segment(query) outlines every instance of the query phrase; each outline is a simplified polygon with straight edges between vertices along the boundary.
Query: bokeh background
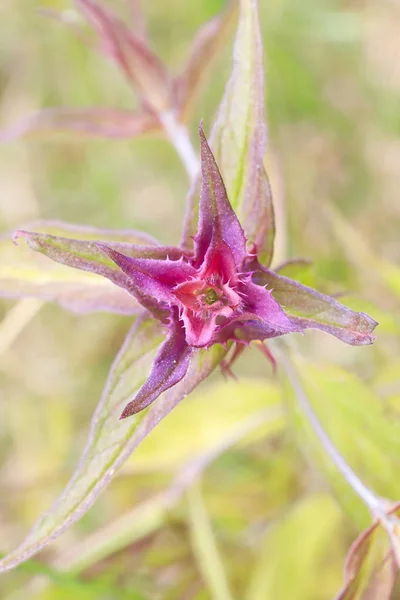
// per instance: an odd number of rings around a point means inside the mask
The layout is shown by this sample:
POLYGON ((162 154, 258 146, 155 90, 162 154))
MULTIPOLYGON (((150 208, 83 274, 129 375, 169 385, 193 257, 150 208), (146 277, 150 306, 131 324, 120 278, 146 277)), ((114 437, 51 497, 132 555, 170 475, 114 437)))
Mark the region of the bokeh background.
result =
MULTIPOLYGON (((329 600, 341 586, 343 560, 352 540, 371 522, 367 511, 329 463, 298 412, 290 393, 255 349, 248 350, 235 368, 239 381, 225 381, 217 372, 166 419, 126 464, 87 515, 38 557, 0 579, 0 597, 9 600, 116 599, 329 600), (200 470, 203 474, 189 490, 184 483, 200 470)), ((288 256, 312 259, 312 266, 294 275, 328 293, 343 294, 348 305, 368 312, 381 323, 374 347, 352 348, 316 331, 291 341, 293 355, 318 416, 350 464, 376 493, 399 501, 400 413, 400 269, 400 110, 400 1, 277 0, 259 2, 265 47, 270 145, 268 160, 278 211, 277 263, 288 256)), ((129 327, 129 319, 107 314, 75 316, 53 305, 29 301, 0 301, 0 552, 13 548, 66 485, 85 443, 91 417, 100 396, 111 363, 129 327)), ((149 137, 126 141, 89 141, 71 138, 21 141, 0 147, 0 227, 5 232, 39 217, 103 226, 142 228, 169 245, 179 240, 188 179, 175 153, 162 137, 149 137)), ((0 118, 3 127, 42 106, 135 106, 135 97, 119 73, 73 36, 67 28, 38 14, 36 0, 2 0, 0 4, 0 118)), ((179 71, 197 28, 224 6, 221 0, 154 0, 143 6, 154 46, 173 71, 179 71)), ((194 144, 200 117, 208 130, 230 71, 231 36, 213 66, 190 121, 194 144)), ((39 6, 68 10, 74 19, 72 2, 43 0, 39 6)), ((109 0, 109 4, 129 19, 128 1, 109 0)))

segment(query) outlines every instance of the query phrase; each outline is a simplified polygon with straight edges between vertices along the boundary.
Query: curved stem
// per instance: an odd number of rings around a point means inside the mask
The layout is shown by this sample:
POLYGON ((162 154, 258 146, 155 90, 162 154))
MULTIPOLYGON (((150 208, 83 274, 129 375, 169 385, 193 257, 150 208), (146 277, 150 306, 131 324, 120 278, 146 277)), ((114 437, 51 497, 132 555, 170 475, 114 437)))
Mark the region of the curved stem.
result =
POLYGON ((378 496, 367 487, 356 474, 333 443, 323 427, 314 411, 302 385, 295 368, 286 351, 282 343, 278 343, 279 349, 280 361, 288 379, 297 398, 298 403, 301 409, 308 420, 325 451, 335 465, 338 470, 354 491, 366 505, 370 511, 373 518, 379 521, 388 534, 397 563, 400 567, 400 549, 397 531, 399 524, 399 520, 387 513, 391 506, 389 502, 378 496))
POLYGON ((196 178, 200 170, 200 163, 197 155, 189 136, 186 126, 178 122, 173 112, 168 112, 158 115, 167 136, 176 150, 192 182, 196 178))

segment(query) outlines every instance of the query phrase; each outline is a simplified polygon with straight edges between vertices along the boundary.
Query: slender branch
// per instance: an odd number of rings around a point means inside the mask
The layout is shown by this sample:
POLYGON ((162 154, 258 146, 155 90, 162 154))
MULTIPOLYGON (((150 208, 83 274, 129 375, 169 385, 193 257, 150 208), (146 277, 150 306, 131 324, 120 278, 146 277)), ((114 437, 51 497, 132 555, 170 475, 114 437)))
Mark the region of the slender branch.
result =
POLYGON ((186 126, 178 122, 173 112, 168 112, 158 115, 163 126, 165 133, 176 150, 192 182, 196 178, 200 170, 200 165, 198 157, 190 139, 186 126))
POLYGON ((400 552, 396 529, 398 525, 398 519, 394 518, 387 514, 390 503, 374 494, 359 478, 333 443, 320 422, 314 411, 298 376, 295 368, 289 356, 282 343, 278 343, 281 364, 296 396, 300 407, 307 418, 325 451, 328 455, 339 471, 354 491, 366 505, 374 518, 381 522, 389 537, 398 562, 400 565, 400 552))

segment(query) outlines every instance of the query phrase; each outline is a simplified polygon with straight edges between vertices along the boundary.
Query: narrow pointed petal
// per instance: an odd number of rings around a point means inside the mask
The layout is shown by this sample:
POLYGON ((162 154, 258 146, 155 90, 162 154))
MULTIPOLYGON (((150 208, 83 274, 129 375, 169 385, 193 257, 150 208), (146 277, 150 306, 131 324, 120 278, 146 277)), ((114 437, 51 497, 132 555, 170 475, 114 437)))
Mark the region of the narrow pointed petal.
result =
POLYGON ((147 112, 137 113, 127 110, 122 110, 111 108, 49 108, 35 113, 11 126, 0 131, 0 141, 7 142, 18 138, 29 137, 40 137, 52 134, 79 134, 85 137, 95 137, 123 139, 127 139, 147 133, 160 131, 160 124, 155 115, 147 112))
POLYGON ((372 334, 378 323, 366 314, 361 312, 355 312, 330 297, 290 279, 276 274, 266 269, 262 269, 255 274, 254 278, 257 283, 268 286, 272 291, 274 297, 285 310, 292 322, 303 328, 316 328, 326 332, 351 345, 367 345, 373 343, 375 338, 372 334))
POLYGON ((246 307, 249 312, 253 313, 262 321, 264 326, 273 330, 284 332, 291 332, 302 331, 302 327, 295 323, 287 316, 278 302, 273 296, 271 291, 259 285, 250 282, 246 284, 246 307))
POLYGON ((167 111, 174 108, 171 96, 171 86, 167 71, 161 62, 144 41, 132 33, 124 23, 94 0, 75 0, 77 5, 97 32, 100 38, 106 53, 110 56, 123 72, 130 82, 134 84, 141 97, 149 107, 157 112, 167 111))
POLYGON ((243 230, 230 204, 223 181, 214 157, 208 144, 201 125, 199 129, 201 148, 202 185, 200 200, 200 208, 198 232, 195 239, 196 245, 196 259, 200 264, 204 259, 205 254, 212 241, 216 242, 223 241, 230 247, 237 267, 240 267, 246 255, 246 242, 243 230))
POLYGON ((18 245, 13 244, 8 234, 0 237, 0 295, 8 297, 33 297, 56 302, 65 308, 77 312, 110 311, 125 314, 136 314, 140 307, 134 297, 112 283, 114 276, 119 277, 116 267, 110 260, 108 264, 93 245, 93 240, 100 239, 115 243, 117 248, 130 248, 138 250, 139 243, 141 255, 146 254, 160 258, 171 251, 155 244, 153 238, 139 232, 99 229, 92 227, 78 226, 54 221, 30 223, 26 229, 18 232, 14 236, 18 245), (27 242, 28 246, 19 242, 22 238, 27 242), (70 270, 65 265, 78 267, 70 270), (109 278, 98 277, 97 272, 109 278))
POLYGON ((192 350, 188 346, 185 340, 185 334, 183 329, 178 322, 170 332, 166 340, 162 345, 156 357, 151 371, 149 377, 136 396, 125 408, 122 413, 120 418, 123 419, 139 412, 148 406, 158 398, 160 394, 177 384, 186 374, 189 367, 192 350))
POLYGON ((212 66, 216 58, 226 42, 227 35, 236 16, 238 4, 236 0, 231 0, 225 10, 200 27, 194 37, 189 57, 182 73, 176 78, 175 83, 176 94, 178 98, 179 110, 179 117, 182 122, 187 122, 193 105, 212 66))
POLYGON ((112 261, 116 264, 129 281, 130 289, 142 304, 145 297, 153 300, 157 303, 160 302, 171 304, 175 302, 175 297, 172 291, 174 287, 194 276, 196 272, 194 268, 189 264, 181 260, 172 261, 167 258, 160 260, 141 258, 137 258, 125 255, 106 245, 101 243, 97 243, 97 247, 103 252, 110 257, 112 261))

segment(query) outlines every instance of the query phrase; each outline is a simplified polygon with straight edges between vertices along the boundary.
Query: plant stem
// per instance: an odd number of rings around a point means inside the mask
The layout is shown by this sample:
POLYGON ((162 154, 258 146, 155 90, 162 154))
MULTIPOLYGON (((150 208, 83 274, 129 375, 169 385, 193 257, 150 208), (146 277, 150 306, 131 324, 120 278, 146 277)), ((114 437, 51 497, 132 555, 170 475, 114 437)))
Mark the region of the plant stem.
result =
POLYGON ((349 465, 333 443, 323 427, 315 413, 298 376, 295 368, 287 352, 282 343, 278 343, 279 347, 280 362, 295 393, 300 407, 307 418, 324 449, 336 467, 354 491, 366 505, 370 511, 374 519, 378 520, 386 531, 390 539, 395 556, 398 563, 400 566, 400 550, 398 536, 396 528, 400 525, 398 519, 388 514, 390 503, 385 499, 379 497, 372 492, 359 478, 349 465))
POLYGON ((191 181, 193 181, 197 176, 200 170, 200 163, 198 157, 190 139, 186 126, 178 122, 174 113, 170 112, 166 112, 159 115, 160 120, 163 126, 165 132, 168 138, 176 150, 188 174, 191 181))

